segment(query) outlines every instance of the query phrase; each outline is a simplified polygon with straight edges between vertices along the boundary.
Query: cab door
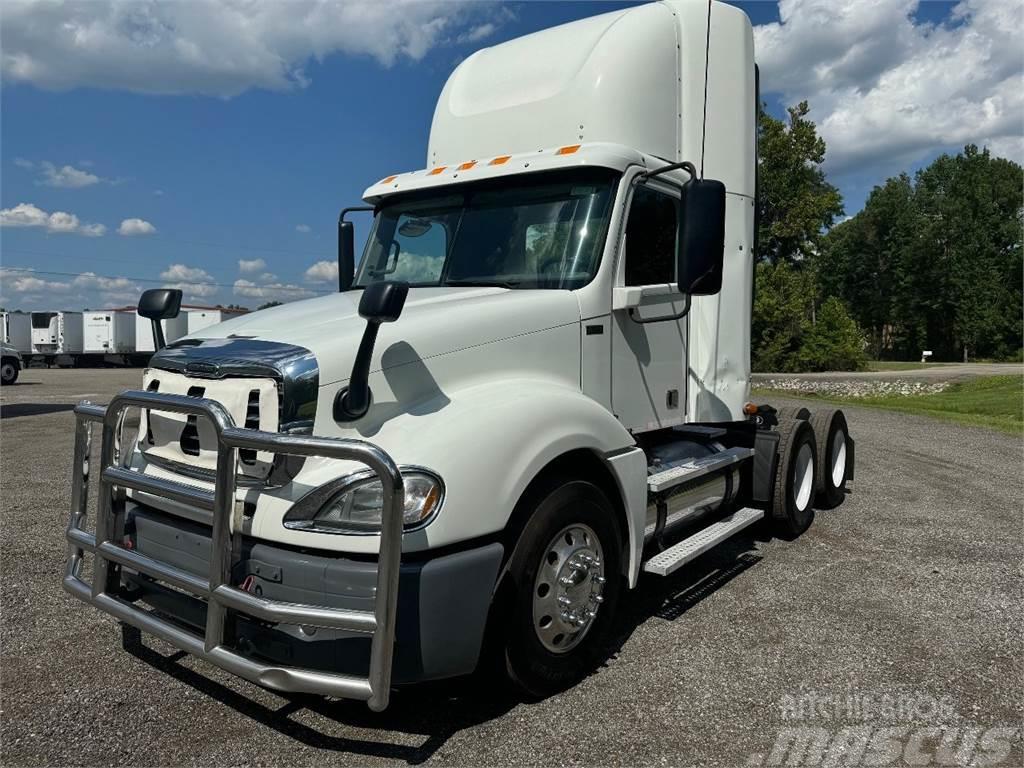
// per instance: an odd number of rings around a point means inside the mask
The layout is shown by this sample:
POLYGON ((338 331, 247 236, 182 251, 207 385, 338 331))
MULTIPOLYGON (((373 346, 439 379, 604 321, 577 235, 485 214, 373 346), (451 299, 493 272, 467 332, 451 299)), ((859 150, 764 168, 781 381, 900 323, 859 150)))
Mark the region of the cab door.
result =
POLYGON ((686 297, 679 293, 676 282, 676 245, 678 234, 679 192, 671 186, 651 182, 634 187, 623 232, 612 305, 612 411, 630 431, 637 433, 659 429, 683 423, 685 419, 686 348, 687 344, 686 297))

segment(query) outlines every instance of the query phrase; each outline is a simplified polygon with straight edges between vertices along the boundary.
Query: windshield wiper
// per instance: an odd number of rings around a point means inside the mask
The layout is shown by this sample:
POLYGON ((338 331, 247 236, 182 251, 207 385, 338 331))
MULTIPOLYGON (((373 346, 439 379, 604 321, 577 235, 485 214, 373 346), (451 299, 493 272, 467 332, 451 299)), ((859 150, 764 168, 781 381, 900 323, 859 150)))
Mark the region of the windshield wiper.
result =
POLYGON ((500 287, 508 289, 516 289, 521 283, 521 281, 502 280, 482 280, 469 279, 465 280, 447 280, 442 284, 446 286, 473 287, 500 287))

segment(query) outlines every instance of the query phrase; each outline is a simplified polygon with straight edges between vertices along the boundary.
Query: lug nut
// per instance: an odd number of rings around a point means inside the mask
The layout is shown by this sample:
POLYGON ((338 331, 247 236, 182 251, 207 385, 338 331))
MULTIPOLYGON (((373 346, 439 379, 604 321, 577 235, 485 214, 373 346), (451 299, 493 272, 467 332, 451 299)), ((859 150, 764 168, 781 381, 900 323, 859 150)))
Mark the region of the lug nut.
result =
POLYGON ((603 596, 599 595, 593 595, 593 599, 595 603, 600 604, 604 602, 604 600, 603 596))
POLYGON ((602 576, 598 575, 593 577, 593 581, 598 585, 602 585, 606 583, 606 578, 602 576))
POLYGON ((571 605, 571 600, 567 596, 563 595, 558 597, 558 601, 561 605, 566 606, 571 605))

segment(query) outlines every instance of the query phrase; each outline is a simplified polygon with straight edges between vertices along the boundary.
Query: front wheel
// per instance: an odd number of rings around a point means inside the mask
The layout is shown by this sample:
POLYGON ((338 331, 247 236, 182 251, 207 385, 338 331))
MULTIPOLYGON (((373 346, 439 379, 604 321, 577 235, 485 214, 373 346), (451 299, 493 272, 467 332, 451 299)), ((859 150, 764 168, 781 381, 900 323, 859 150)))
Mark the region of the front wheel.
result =
POLYGON ((597 486, 579 479, 549 484, 527 503, 535 504, 534 511, 521 536, 509 564, 509 587, 503 631, 505 669, 513 684, 532 697, 543 697, 568 687, 586 675, 600 659, 606 647, 621 586, 620 539, 612 505, 597 486))
POLYGON ((15 363, 4 359, 1 365, 0 363, 0 382, 5 385, 7 385, 15 383, 19 374, 19 368, 15 363))

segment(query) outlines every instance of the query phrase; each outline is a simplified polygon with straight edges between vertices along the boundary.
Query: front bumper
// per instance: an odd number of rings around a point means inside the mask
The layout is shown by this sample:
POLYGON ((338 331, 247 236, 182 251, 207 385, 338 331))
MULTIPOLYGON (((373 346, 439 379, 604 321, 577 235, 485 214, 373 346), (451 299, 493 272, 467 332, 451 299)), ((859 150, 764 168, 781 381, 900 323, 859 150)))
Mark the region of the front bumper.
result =
MULTIPOLYGON (((405 684, 466 674, 476 667, 503 548, 498 542, 421 561, 404 562, 400 565, 392 684, 405 684)), ((239 562, 233 568, 232 583, 246 585, 247 592, 268 600, 348 611, 373 610, 378 572, 376 561, 348 557, 328 552, 299 550, 243 537, 239 562)), ((234 644, 245 657, 318 671, 356 675, 368 667, 372 643, 367 635, 343 630, 290 624, 267 624, 239 614, 234 617, 234 644)), ((210 528, 141 506, 128 509, 125 536, 135 552, 198 576, 207 572, 210 553, 210 528)), ((145 575, 122 569, 123 597, 147 604, 159 613, 198 632, 206 625, 206 602, 167 587, 145 575)))
POLYGON ((400 565, 404 490, 401 475, 393 460, 377 446, 358 440, 306 437, 236 428, 229 413, 214 400, 153 392, 130 391, 115 397, 107 408, 85 404, 75 407, 76 429, 72 483, 72 507, 67 533, 70 551, 63 585, 72 595, 140 629, 253 682, 281 691, 311 693, 364 700, 377 712, 387 706, 391 683, 400 565), (243 560, 242 506, 235 501, 239 451, 244 449, 299 456, 317 456, 361 462, 378 474, 383 486, 382 531, 371 600, 362 601, 360 607, 326 606, 269 599, 239 587, 233 578, 243 560), (208 420, 215 431, 218 449, 215 490, 211 492, 187 484, 150 477, 121 466, 122 427, 128 407, 181 413, 208 420), (198 507, 211 513, 206 569, 186 568, 164 561, 154 549, 148 554, 125 546, 129 488, 198 507), (279 664, 243 650, 238 643, 235 617, 262 626, 290 625, 359 634, 368 637, 368 672, 363 676, 279 664), (125 574, 168 585, 204 605, 202 632, 193 631, 186 623, 135 605, 121 583, 125 574), (86 531, 91 430, 94 422, 103 424, 95 534, 86 531), (82 578, 82 564, 86 551, 93 555, 92 584, 82 578))

